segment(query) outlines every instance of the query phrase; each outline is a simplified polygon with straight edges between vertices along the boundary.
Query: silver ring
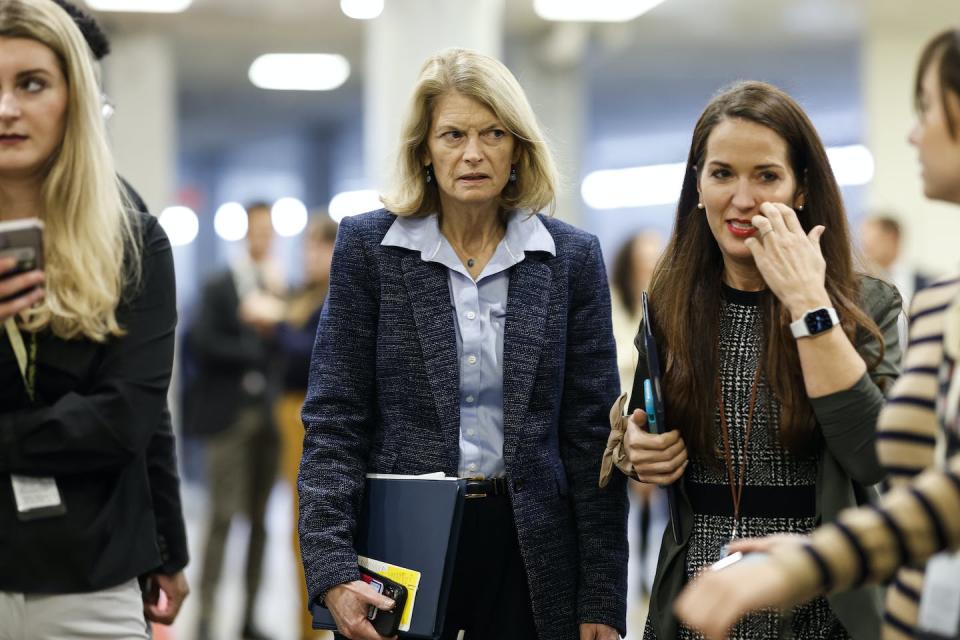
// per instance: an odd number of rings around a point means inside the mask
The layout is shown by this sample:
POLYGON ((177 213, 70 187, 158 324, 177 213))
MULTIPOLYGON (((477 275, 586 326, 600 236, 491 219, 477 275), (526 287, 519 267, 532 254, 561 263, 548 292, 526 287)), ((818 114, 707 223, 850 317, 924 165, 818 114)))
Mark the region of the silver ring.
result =
POLYGON ((764 231, 761 231, 760 236, 761 241, 766 235, 767 235, 774 232, 775 231, 771 227, 764 231))

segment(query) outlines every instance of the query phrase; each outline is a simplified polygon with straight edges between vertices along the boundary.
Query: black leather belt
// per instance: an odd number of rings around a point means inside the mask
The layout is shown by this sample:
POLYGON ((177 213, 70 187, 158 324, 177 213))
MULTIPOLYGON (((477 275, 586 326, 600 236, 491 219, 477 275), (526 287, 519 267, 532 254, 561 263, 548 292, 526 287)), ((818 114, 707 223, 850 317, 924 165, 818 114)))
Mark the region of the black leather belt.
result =
POLYGON ((479 498, 493 496, 503 496, 508 495, 507 479, 502 477, 487 479, 466 479, 465 498, 479 498))
MULTIPOLYGON (((816 494, 814 485, 786 486, 758 486, 748 485, 744 488, 741 517, 777 518, 801 518, 816 517, 816 494)), ((733 517, 734 513, 729 486, 717 484, 701 484, 688 481, 685 486, 694 514, 733 517)))

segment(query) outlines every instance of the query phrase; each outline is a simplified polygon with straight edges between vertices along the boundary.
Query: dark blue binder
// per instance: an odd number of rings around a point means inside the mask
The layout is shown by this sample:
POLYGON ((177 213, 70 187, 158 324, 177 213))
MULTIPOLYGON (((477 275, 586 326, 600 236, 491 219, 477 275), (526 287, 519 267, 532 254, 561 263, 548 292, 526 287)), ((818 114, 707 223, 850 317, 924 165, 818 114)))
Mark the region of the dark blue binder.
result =
MULTIPOLYGON (((359 555, 422 572, 418 588, 409 631, 399 633, 401 637, 436 639, 442 634, 447 602, 451 587, 462 516, 465 481, 450 479, 424 479, 413 477, 376 477, 367 479, 363 508, 356 535, 355 548, 359 555)), ((336 626, 328 610, 317 603, 312 608, 313 628, 335 630, 336 626)))
MULTIPOLYGON (((661 370, 656 341, 653 332, 654 321, 650 310, 648 294, 643 290, 641 300, 643 319, 642 327, 643 339, 646 349, 647 368, 650 377, 649 382, 650 397, 645 408, 648 414, 648 426, 651 433, 657 434, 662 433, 666 426, 665 410, 663 400, 661 381, 661 370)), ((669 520, 674 541, 680 544, 680 524, 676 483, 666 486, 668 502, 669 520)), ((647 390, 645 385, 645 396, 647 390)))

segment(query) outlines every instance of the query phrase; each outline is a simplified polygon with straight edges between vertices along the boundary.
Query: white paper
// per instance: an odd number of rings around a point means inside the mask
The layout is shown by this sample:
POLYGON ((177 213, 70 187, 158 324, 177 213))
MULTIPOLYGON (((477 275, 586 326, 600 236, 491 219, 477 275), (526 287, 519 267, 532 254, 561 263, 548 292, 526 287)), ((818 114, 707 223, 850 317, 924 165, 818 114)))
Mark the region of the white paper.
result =
POLYGON ((385 479, 410 480, 414 479, 419 480, 458 480, 459 478, 452 476, 449 477, 445 476, 444 472, 436 472, 426 474, 418 475, 388 474, 370 473, 365 476, 369 479, 385 479))

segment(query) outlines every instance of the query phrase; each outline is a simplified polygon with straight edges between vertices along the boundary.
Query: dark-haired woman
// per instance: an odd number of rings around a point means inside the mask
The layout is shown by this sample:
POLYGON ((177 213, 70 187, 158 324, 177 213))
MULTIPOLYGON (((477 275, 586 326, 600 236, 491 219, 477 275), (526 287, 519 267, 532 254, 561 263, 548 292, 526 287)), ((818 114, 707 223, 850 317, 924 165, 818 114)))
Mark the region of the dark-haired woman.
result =
MULTIPOLYGON (((900 485, 885 496, 879 509, 859 509, 843 515, 837 523, 818 530, 809 540, 784 538, 741 542, 742 551, 769 550, 768 560, 741 564, 713 574, 691 586, 678 605, 681 615, 713 638, 725 638, 725 632, 742 614, 764 607, 789 607, 822 593, 837 592, 867 583, 879 583, 893 579, 887 593, 882 637, 886 640, 960 636, 960 623, 941 627, 937 636, 924 634, 919 627, 932 631, 937 621, 923 615, 920 610, 949 616, 958 602, 948 595, 942 607, 924 607, 920 599, 930 597, 924 582, 937 581, 947 594, 960 592, 960 575, 956 570, 956 558, 940 552, 960 547, 960 366, 960 279, 955 274, 916 294, 911 309, 910 346, 905 357, 904 371, 880 417, 880 459, 890 471, 891 482, 900 485), (927 561, 939 552, 936 565, 927 561), (906 568, 926 566, 925 572, 906 568)), ((923 171, 924 193, 930 198, 960 205, 960 30, 949 30, 935 36, 924 49, 917 69, 915 92, 919 121, 910 134, 910 142, 917 148, 923 171)))
MULTIPOLYGON (((805 533, 863 499, 884 474, 875 452, 875 425, 885 389, 897 377, 899 296, 891 286, 855 273, 842 199, 821 141, 805 113, 790 96, 768 84, 745 81, 713 98, 695 127, 672 238, 654 276, 651 291, 656 336, 665 368, 663 384, 669 432, 659 436, 646 433, 640 384, 648 374, 641 354, 624 442, 634 472, 640 481, 680 486, 680 542, 664 535, 645 638, 695 637, 695 633, 679 624, 672 614, 673 599, 685 583, 722 556, 726 545, 736 538, 784 532, 805 533)), ((794 610, 790 618, 766 611, 748 617, 734 629, 731 638, 779 638, 786 627, 798 638, 876 638, 880 624, 875 595, 862 591, 837 599, 820 598, 794 610)))

